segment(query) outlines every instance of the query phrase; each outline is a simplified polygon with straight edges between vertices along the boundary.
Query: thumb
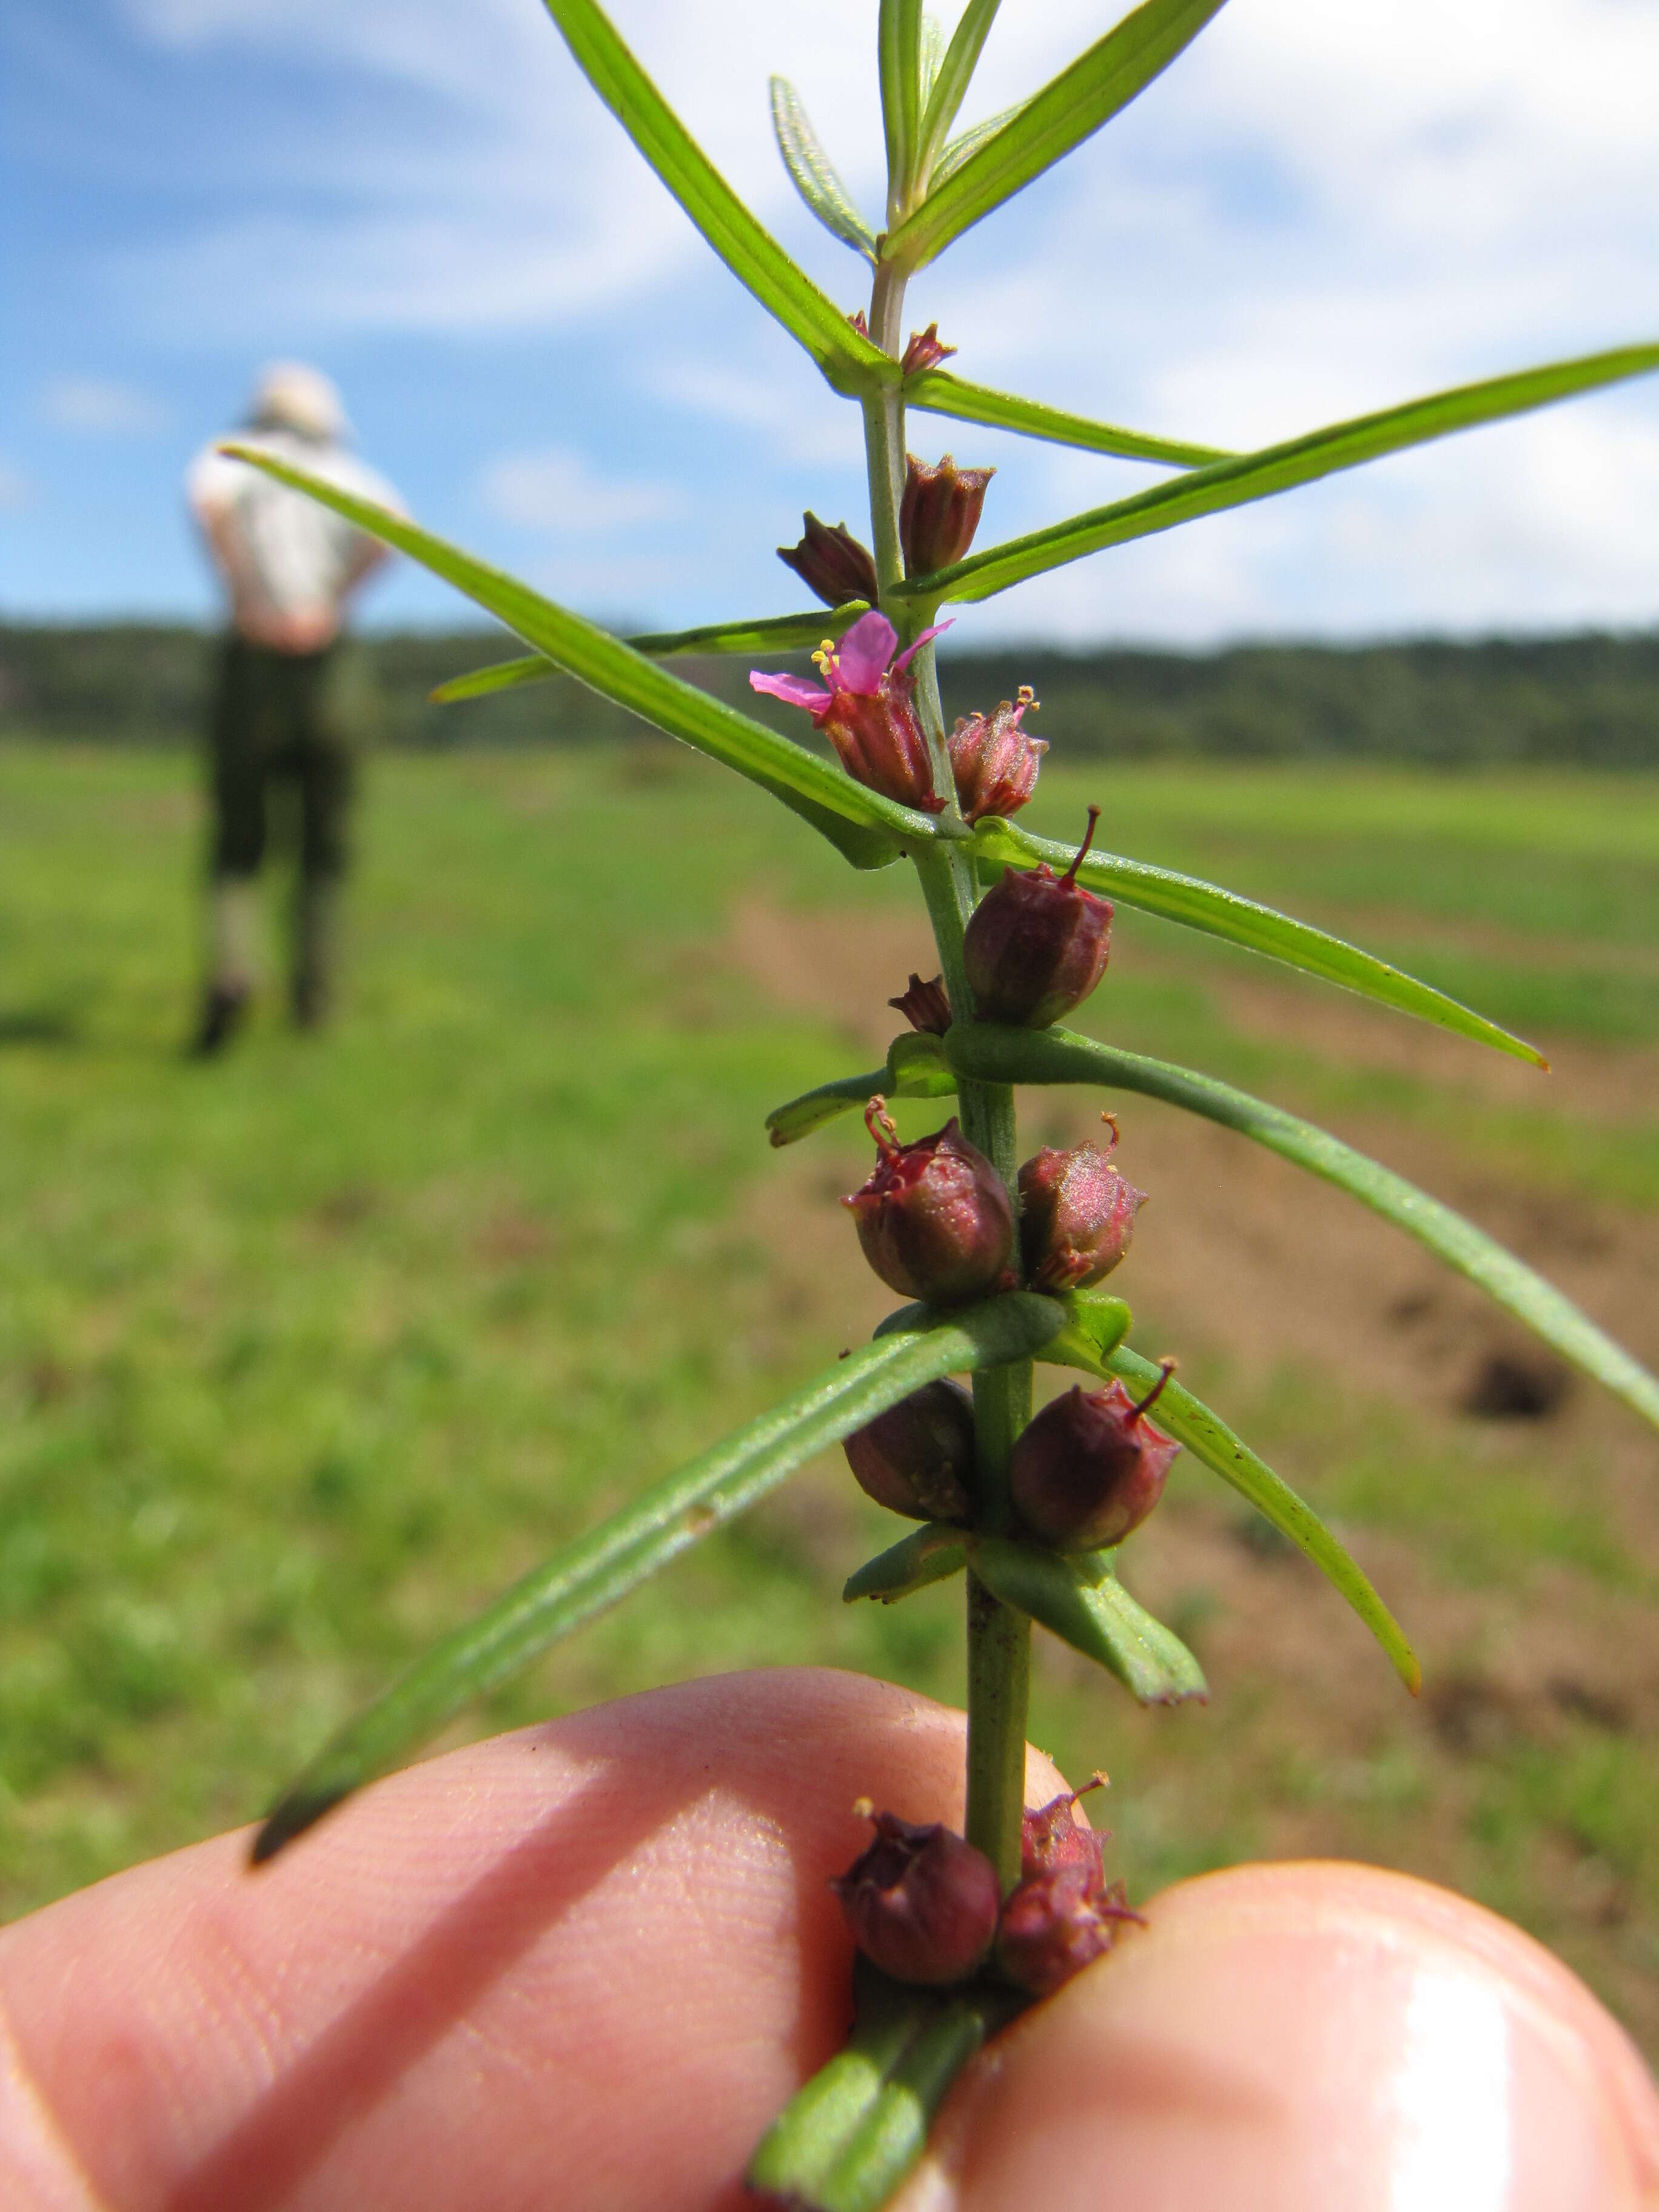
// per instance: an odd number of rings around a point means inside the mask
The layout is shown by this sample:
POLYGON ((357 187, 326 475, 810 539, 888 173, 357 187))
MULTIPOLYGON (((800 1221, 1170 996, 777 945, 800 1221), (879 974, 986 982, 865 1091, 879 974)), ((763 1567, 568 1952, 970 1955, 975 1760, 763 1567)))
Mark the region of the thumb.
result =
POLYGON ((1121 2205, 1146 2212, 1626 2212, 1659 2206, 1659 2093, 1624 2033, 1571 1972, 1517 1929, 1462 1899, 1413 1879, 1355 1864, 1312 1863, 1249 1866, 1177 1886, 1152 1903, 1148 1925, 1030 2014, 962 2078, 898 2212, 1054 2212, 1121 2205))

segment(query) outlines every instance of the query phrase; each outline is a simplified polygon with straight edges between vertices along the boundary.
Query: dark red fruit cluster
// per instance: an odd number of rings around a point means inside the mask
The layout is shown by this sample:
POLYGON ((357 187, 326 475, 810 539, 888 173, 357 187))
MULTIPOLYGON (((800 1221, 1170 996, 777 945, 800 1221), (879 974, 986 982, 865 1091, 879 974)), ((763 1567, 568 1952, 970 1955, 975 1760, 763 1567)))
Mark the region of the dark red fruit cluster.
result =
POLYGON ((942 1824, 918 1825, 860 1806, 876 1829, 875 1839, 844 1876, 832 1882, 855 1942, 877 1966, 896 1980, 936 1987, 965 1980, 993 1956, 1002 1976, 1033 1996, 1046 1996, 1110 1947, 1122 1922, 1139 1918, 1127 1905, 1122 1884, 1104 1880, 1101 1834, 1078 1826, 1073 1810, 1082 1793, 1074 1791, 1024 1815, 1021 1881, 1004 1902, 991 1860, 942 1824))
POLYGON ((1128 1248, 1135 1217, 1146 1195, 1130 1184, 1095 1146, 1086 1143, 1066 1151, 1045 1147, 1020 1168, 1018 1182, 1021 1205, 1020 1235, 1026 1279, 1032 1287, 1054 1292, 1080 1289, 1102 1279, 1119 1264, 1128 1248))

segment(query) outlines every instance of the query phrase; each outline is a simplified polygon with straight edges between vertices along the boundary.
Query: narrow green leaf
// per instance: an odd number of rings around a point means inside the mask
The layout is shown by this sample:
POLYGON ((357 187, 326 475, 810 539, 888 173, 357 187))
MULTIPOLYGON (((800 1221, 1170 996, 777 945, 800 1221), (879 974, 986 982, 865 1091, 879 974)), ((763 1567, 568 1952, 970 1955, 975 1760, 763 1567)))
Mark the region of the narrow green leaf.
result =
POLYGON ((933 165, 930 184, 936 187, 959 169, 971 155, 1012 122, 1021 112, 1025 102, 1018 102, 970 127, 944 146, 933 165))
POLYGON ((783 2201, 802 2212, 882 2212, 922 2154, 930 2126, 953 2080, 993 2033, 1024 2007, 1018 1995, 987 1989, 950 1996, 908 2048, 878 2094, 872 2107, 816 2191, 803 2196, 786 2191, 783 2201))
POLYGON ((906 406, 963 421, 998 428, 1048 441, 1117 457, 1163 463, 1184 469, 1201 467, 1227 457, 1220 449, 1162 438, 1083 417, 1042 404, 966 382, 943 370, 933 369, 911 376, 903 386, 906 406))
POLYGON ((831 2168, 875 2106, 882 2087, 923 2029, 933 2024, 941 2000, 931 1991, 892 1983, 859 1954, 854 1961, 855 2026, 847 2045, 803 2086, 772 2124, 751 2159, 745 2178, 750 2186, 805 2207, 811 2204, 831 2168))
POLYGON ((1055 1028, 1046 1032, 957 1024, 946 1038, 947 1054, 960 1074, 1003 1083, 1103 1085, 1156 1097, 1243 1134, 1349 1193, 1424 1244, 1577 1367, 1610 1390, 1649 1422, 1659 1427, 1659 1382, 1541 1276, 1455 1211, 1317 1127, 1212 1078, 1055 1028))
MULTIPOLYGON (((1332 935, 1244 897, 1183 874, 1092 849, 1082 862, 1078 878, 1088 888, 1146 912, 1243 947, 1542 1067, 1548 1064, 1536 1048, 1446 994, 1332 935)), ((1075 848, 1038 838, 1006 820, 989 817, 976 826, 975 852, 988 862, 1030 866, 1041 860, 1060 871, 1070 866, 1075 848)))
POLYGON ((1063 1555, 1029 1543, 980 1536, 969 1547, 973 1571, 1000 1600, 1031 1617, 1079 1651, 1115 1674, 1142 1705, 1176 1703, 1207 1697, 1207 1686, 1196 1660, 1177 1637, 1137 1603, 1115 1577, 1109 1552, 1063 1555))
POLYGON ((867 1598, 890 1604, 934 1583, 953 1577, 965 1568, 967 1539, 963 1530, 948 1524, 930 1522, 869 1560, 849 1577, 842 1589, 844 1603, 867 1598))
POLYGON ((854 395, 891 384, 896 366, 868 340, 859 337, 840 308, 811 281, 725 182, 662 98, 594 0, 545 0, 545 5, 590 83, 716 253, 756 299, 810 354, 835 389, 854 395))
POLYGON ((499 617, 546 657, 596 691, 762 786, 829 838, 856 867, 879 867, 897 857, 902 845, 936 835, 932 819, 872 793, 816 756, 696 689, 591 623, 407 520, 258 450, 228 441, 219 449, 301 490, 426 566, 499 617))
POLYGON ((878 20, 878 57, 880 88, 888 163, 890 210, 902 201, 915 173, 920 117, 921 0, 880 0, 878 20))
POLYGON ((1133 1321, 1130 1308, 1123 1299, 1094 1291, 1071 1291, 1060 1299, 1067 1312, 1067 1326, 1051 1343, 1042 1356, 1046 1363, 1080 1366, 1091 1373, 1100 1372, 1100 1364, 1126 1338, 1133 1321))
POLYGON ((1462 431, 1528 412, 1659 368, 1659 344, 1630 347, 1548 365, 1431 395, 1382 412, 1321 428, 1282 444, 1216 463, 1066 521, 969 556, 951 568, 914 579, 896 589, 927 605, 981 599, 1033 576, 1097 551, 1289 490, 1357 465, 1462 431))
POLYGON ((877 256, 876 237, 860 214, 817 137, 798 94, 787 80, 774 75, 769 81, 772 119, 778 146, 787 173, 807 208, 832 234, 875 263, 877 256))
MULTIPOLYGON (((1176 1381, 1164 1382, 1158 1400, 1157 1423, 1239 1492, 1320 1569, 1371 1632, 1413 1696, 1421 1690, 1421 1669, 1404 1633, 1358 1565, 1315 1511, 1231 1431, 1220 1418, 1176 1381)), ((1124 1346, 1111 1353, 1105 1366, 1140 1397, 1159 1382, 1161 1368, 1124 1346)))
MULTIPOLYGON (((636 652, 655 659, 683 654, 769 654, 814 649, 825 637, 836 638, 869 609, 867 602, 857 599, 831 611, 822 609, 793 615, 702 626, 675 632, 636 635, 623 641, 636 652)), ((486 667, 449 680, 428 694, 431 703, 446 704, 547 679, 561 672, 556 665, 540 653, 486 667)))
POLYGON ((967 229, 1074 149, 1125 106, 1173 60, 1218 12, 1224 0, 1147 0, 1023 106, 1017 115, 930 193, 917 210, 890 233, 883 248, 884 259, 911 271, 920 268, 967 229))
POLYGON ((951 125, 960 108, 1000 5, 1000 0, 968 0, 951 40, 926 89, 920 139, 919 174, 932 180, 951 125))
POLYGON ((925 117, 945 58, 946 45, 942 28, 936 16, 924 8, 920 26, 920 107, 925 117))
POLYGON ((825 1123, 866 1103, 871 1097, 884 1091, 887 1073, 884 1068, 832 1081, 792 1099, 767 1115, 765 1124, 772 1147, 780 1149, 801 1139, 825 1123))
POLYGON ((924 1383, 939 1376, 1032 1356, 1063 1324, 1064 1313, 1053 1301, 1015 1292, 890 1335, 853 1352, 533 1571, 471 1623, 442 1639, 380 1698, 339 1732, 280 1800, 255 1841, 255 1863, 267 1859, 350 1792, 386 1769, 472 1699, 515 1674, 555 1642, 620 1599, 714 1528, 749 1507, 815 1453, 836 1443, 924 1383))
POLYGON ((773 1109, 764 1124, 775 1149, 800 1140, 823 1124, 854 1109, 862 1109, 874 1094, 916 1099, 953 1094, 956 1078, 945 1062, 939 1041, 910 1033, 894 1039, 884 1068, 834 1080, 773 1109))

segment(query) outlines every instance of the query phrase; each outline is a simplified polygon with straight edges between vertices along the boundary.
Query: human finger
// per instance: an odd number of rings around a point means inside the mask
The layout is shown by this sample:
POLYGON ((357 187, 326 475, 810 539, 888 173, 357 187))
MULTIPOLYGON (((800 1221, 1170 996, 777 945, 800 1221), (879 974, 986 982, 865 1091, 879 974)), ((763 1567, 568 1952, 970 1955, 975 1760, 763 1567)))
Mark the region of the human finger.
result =
POLYGON ((1659 2203, 1659 2093, 1631 2043, 1592 1995, 1563 1964, 1510 1923, 1431 1885, 1364 1865, 1312 1863, 1246 1866, 1177 1886, 1147 1906, 1147 1924, 1020 2022, 959 2081, 924 2165, 899 2203, 904 2212, 1084 2212, 1121 2206, 1144 2212, 1629 2212, 1659 2203))

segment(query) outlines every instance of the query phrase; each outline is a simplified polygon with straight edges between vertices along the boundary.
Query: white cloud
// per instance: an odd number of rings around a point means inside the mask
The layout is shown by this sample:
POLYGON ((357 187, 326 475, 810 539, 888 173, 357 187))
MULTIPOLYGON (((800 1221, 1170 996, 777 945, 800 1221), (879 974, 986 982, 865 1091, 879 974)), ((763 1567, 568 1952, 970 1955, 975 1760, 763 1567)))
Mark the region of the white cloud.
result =
POLYGON ((40 393, 40 412, 53 427, 81 434, 102 436, 139 436, 150 434, 166 426, 168 411, 146 392, 120 380, 90 375, 64 375, 49 380, 40 393))
POLYGON ((573 535, 600 535, 677 517, 685 510, 686 496, 678 486, 668 483, 608 479, 595 473, 582 456, 561 447, 501 457, 486 470, 480 488, 483 505, 495 518, 519 527, 573 535))

